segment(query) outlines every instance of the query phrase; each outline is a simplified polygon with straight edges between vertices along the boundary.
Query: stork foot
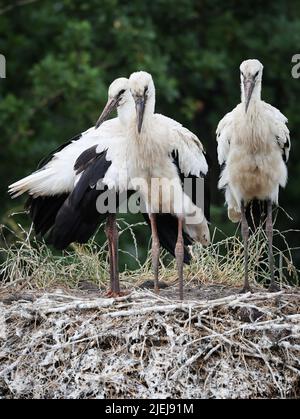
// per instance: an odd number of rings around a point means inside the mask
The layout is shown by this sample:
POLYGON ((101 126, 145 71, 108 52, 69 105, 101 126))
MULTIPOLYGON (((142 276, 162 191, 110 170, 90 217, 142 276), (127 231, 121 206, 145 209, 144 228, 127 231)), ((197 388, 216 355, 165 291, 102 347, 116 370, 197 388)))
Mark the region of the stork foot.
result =
MULTIPOLYGON (((146 289, 155 289, 155 281, 153 280, 145 280, 139 287, 139 288, 146 289)), ((168 284, 162 281, 160 281, 159 280, 158 285, 159 290, 163 289, 168 288, 168 284)))
POLYGON ((249 285, 245 285, 239 292, 239 294, 243 294, 248 293, 248 292, 253 293, 253 291, 251 287, 249 285))
POLYGON ((116 298, 126 296, 130 294, 130 292, 128 291, 122 291, 116 292, 110 289, 103 295, 107 298, 116 298))
POLYGON ((272 293, 278 292, 280 291, 280 287, 275 283, 271 283, 268 289, 269 292, 272 293))

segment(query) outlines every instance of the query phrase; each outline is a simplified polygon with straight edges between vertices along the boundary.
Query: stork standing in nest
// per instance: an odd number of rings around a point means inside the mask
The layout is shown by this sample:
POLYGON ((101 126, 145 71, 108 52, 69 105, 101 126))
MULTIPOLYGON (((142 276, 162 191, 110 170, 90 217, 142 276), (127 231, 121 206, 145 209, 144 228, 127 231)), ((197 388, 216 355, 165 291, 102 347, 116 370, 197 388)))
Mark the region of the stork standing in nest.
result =
POLYGON ((199 139, 192 132, 185 128, 178 122, 163 115, 155 113, 155 89, 152 77, 148 72, 140 71, 132 74, 129 79, 130 89, 136 105, 136 119, 128 128, 129 147, 131 159, 129 176, 131 179, 140 178, 144 179, 144 186, 140 191, 146 206, 146 220, 150 223, 152 234, 152 262, 154 273, 155 290, 158 290, 159 248, 163 242, 165 248, 171 248, 176 258, 179 281, 180 298, 183 299, 183 263, 189 261, 189 253, 186 246, 196 241, 206 246, 209 242, 210 238, 207 219, 204 213, 204 206, 208 218, 209 206, 209 189, 206 182, 204 205, 197 195, 204 184, 204 178, 207 174, 208 168, 203 147, 199 139), (187 178, 191 184, 191 194, 187 193, 187 178))
POLYGON ((240 65, 241 93, 241 103, 221 120, 217 128, 218 156, 219 164, 223 167, 219 183, 219 189, 225 189, 225 198, 228 208, 228 218, 235 223, 241 221, 241 226, 244 243, 245 271, 243 292, 251 291, 248 275, 248 249, 249 227, 246 216, 247 206, 255 199, 267 202, 267 212, 266 229, 269 245, 269 260, 271 280, 269 290, 273 291, 277 290, 274 274, 273 239, 272 204, 278 205, 279 186, 285 187, 287 180, 287 169, 286 164, 288 160, 290 148, 290 142, 289 131, 287 127, 287 118, 278 110, 261 99, 261 92, 263 65, 257 60, 247 60, 240 65))
MULTIPOLYGON (((48 222, 43 224, 43 233, 50 231, 50 240, 58 249, 63 249, 73 242, 84 243, 91 237, 103 220, 107 219, 107 232, 110 256, 111 296, 120 295, 118 268, 118 236, 115 211, 99 212, 98 201, 104 195, 115 196, 119 205, 122 192, 139 192, 146 205, 146 211, 143 215, 152 228, 152 255, 156 290, 158 291, 159 246, 162 246, 176 257, 179 272, 180 298, 183 299, 183 262, 189 262, 190 256, 187 246, 198 240, 203 244, 209 243, 209 232, 206 219, 201 208, 196 206, 198 183, 199 179, 207 174, 208 168, 202 145, 197 137, 177 122, 161 115, 154 114, 155 92, 152 77, 147 73, 141 72, 132 74, 129 84, 127 79, 121 79, 122 83, 113 83, 109 90, 109 99, 95 127, 85 133, 86 148, 82 142, 80 154, 73 143, 54 155, 39 171, 11 186, 9 191, 16 195, 23 192, 29 192, 34 202, 47 196, 47 203, 53 203, 53 212, 44 207, 32 214, 36 225, 46 217, 48 222), (192 197, 187 196, 182 188, 185 179, 192 180, 192 197), (118 118, 103 123, 114 108, 118 108, 118 118), (60 192, 66 193, 60 202, 56 201, 60 192), (67 162, 68 170, 58 163, 67 162), (158 180, 158 184, 152 184, 153 179, 158 180), (61 187, 68 180, 68 187, 61 187)), ((205 202, 208 209, 209 203, 207 198, 205 202)))
POLYGON ((100 193, 95 187, 100 177, 103 181, 106 188, 112 185, 117 186, 116 199, 120 201, 118 192, 127 188, 126 179, 126 169, 123 156, 126 148, 126 138, 124 134, 129 115, 135 112, 134 102, 128 86, 128 78, 118 78, 110 86, 108 92, 108 102, 96 125, 75 137, 55 150, 47 157, 42 160, 35 172, 9 186, 9 192, 14 198, 25 193, 29 195, 27 205, 36 233, 47 237, 48 242, 58 249, 65 249, 71 242, 85 243, 95 232, 102 221, 106 220, 106 234, 108 239, 110 259, 110 289, 107 295, 114 295, 120 292, 118 273, 118 238, 115 212, 109 212, 99 213, 96 207, 96 201, 100 193), (108 113, 117 108, 118 117, 105 122, 108 113))
MULTIPOLYGON (((114 162, 112 153, 107 153, 103 162, 111 161, 115 178, 108 182, 104 169, 94 163, 103 151, 102 144, 93 149, 94 156, 86 167, 69 200, 71 204, 68 208, 64 204, 65 212, 61 211, 56 222, 56 231, 60 230, 59 225, 65 226, 65 220, 70 225, 69 229, 72 230, 72 206, 78 205, 79 200, 76 196, 84 183, 87 170, 92 174, 94 181, 102 181, 107 184, 109 189, 119 190, 121 186, 120 180, 123 176, 120 170, 123 166, 128 182, 121 187, 130 191, 138 192, 145 206, 141 208, 144 217, 151 228, 152 236, 152 262, 154 273, 155 290, 158 291, 159 251, 161 246, 171 253, 176 258, 179 276, 180 298, 183 299, 183 262, 189 263, 190 257, 188 246, 197 241, 205 245, 209 243, 210 238, 207 220, 200 205, 203 191, 203 177, 207 174, 208 168, 202 145, 198 138, 179 123, 162 115, 154 114, 155 100, 155 89, 151 75, 145 72, 138 72, 132 74, 129 80, 129 86, 136 105, 126 115, 126 123, 123 132, 124 139, 120 140, 117 146, 121 159, 114 162), (190 180, 189 188, 190 196, 184 189, 185 180, 190 180)), ((113 108, 109 100, 102 114, 101 120, 106 119, 113 108)), ((206 182, 205 210, 209 211, 208 186, 206 182)), ((85 202, 85 198, 80 196, 81 202, 85 202)))

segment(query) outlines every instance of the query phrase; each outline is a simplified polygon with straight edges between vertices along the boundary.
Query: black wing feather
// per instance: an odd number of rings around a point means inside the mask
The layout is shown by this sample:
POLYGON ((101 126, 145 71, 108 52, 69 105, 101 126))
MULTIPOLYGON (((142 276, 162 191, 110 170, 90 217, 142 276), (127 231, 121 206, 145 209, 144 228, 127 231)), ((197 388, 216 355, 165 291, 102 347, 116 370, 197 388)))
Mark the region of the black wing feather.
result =
MULTIPOLYGON (((33 222, 36 234, 40 234, 44 236, 53 226, 58 212, 61 207, 67 198, 69 194, 61 194, 56 196, 46 196, 34 197, 30 196, 25 204, 25 208, 29 210, 29 214, 33 222)), ((65 143, 59 146, 48 155, 40 161, 37 167, 37 171, 38 170, 42 169, 45 165, 51 161, 55 154, 62 150, 73 142, 78 140, 83 136, 80 134, 75 136, 71 139, 65 143)))
POLYGON ((71 242, 85 243, 95 232, 103 220, 107 217, 107 213, 102 214, 97 211, 96 202, 99 196, 108 189, 98 190, 96 187, 98 181, 104 178, 105 174, 112 163, 106 159, 106 150, 96 157, 83 173, 73 191, 66 200, 59 211, 56 218, 54 227, 51 233, 50 241, 57 249, 65 249, 71 242))
POLYGON ((95 145, 86 150, 80 155, 76 161, 74 167, 75 172, 76 170, 76 174, 80 174, 82 172, 94 161, 98 158, 99 154, 96 153, 97 145, 95 145))
POLYGON ((36 234, 40 234, 43 236, 49 231, 54 224, 57 214, 59 210, 67 198, 69 194, 62 194, 57 196, 37 197, 36 198, 30 197, 27 201, 25 209, 29 210, 29 214, 32 220, 36 234))

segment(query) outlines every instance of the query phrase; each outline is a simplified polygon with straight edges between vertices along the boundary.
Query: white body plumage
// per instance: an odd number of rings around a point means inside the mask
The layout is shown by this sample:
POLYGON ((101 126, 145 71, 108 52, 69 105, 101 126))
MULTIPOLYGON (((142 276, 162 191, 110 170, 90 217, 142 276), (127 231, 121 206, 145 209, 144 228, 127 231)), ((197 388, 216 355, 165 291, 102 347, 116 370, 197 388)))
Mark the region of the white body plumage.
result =
POLYGON ((154 113, 155 103, 155 89, 151 75, 144 72, 132 73, 129 79, 130 87, 133 98, 144 97, 145 103, 141 128, 139 131, 135 117, 129 126, 129 162, 132 157, 132 164, 129 170, 130 178, 143 177, 146 181, 146 190, 141 191, 149 213, 162 213, 164 208, 168 208, 171 214, 183 217, 184 221, 184 229, 192 239, 206 245, 210 240, 208 225, 202 209, 195 205, 188 195, 184 192, 178 170, 187 178, 190 174, 197 177, 206 176, 208 167, 204 154, 203 146, 198 138, 190 131, 177 122, 163 115, 154 113), (165 194, 161 192, 167 182, 171 182, 175 193, 165 194), (177 169, 171 156, 174 151, 178 156, 178 167, 177 169), (152 193, 149 197, 148 192, 153 184, 153 179, 157 179, 156 190, 152 188, 152 193), (187 220, 192 217, 192 223, 187 220))
POLYGON ((269 200, 276 204, 278 203, 279 186, 285 187, 287 180, 287 172, 286 163, 288 159, 290 146, 289 131, 286 125, 288 119, 278 110, 260 99, 261 87, 262 65, 256 60, 248 60, 241 65, 242 76, 242 102, 231 112, 226 115, 220 122, 217 129, 218 155, 219 164, 224 167, 222 171, 219 183, 219 188, 224 188, 229 218, 235 222, 240 221, 241 215, 241 205, 242 199, 246 203, 254 199, 269 200), (246 103, 245 91, 247 84, 246 78, 257 73, 250 103, 246 103))
POLYGON ((78 179, 74 166, 79 156, 86 150, 93 146, 98 145, 101 150, 108 150, 108 153, 113 163, 108 172, 106 182, 108 186, 115 182, 118 186, 119 181, 114 174, 114 169, 118 168, 119 180, 125 177, 120 171, 124 165, 124 160, 123 156, 126 151, 126 138, 124 134, 128 117, 134 110, 134 102, 128 88, 127 90, 128 79, 122 78, 118 78, 110 85, 109 92, 109 97, 114 97, 120 89, 124 92, 121 99, 119 99, 118 113, 118 117, 104 122, 98 127, 93 127, 84 132, 68 145, 61 150, 53 155, 49 162, 40 169, 34 172, 30 175, 16 182, 9 186, 9 192, 14 198, 26 192, 33 197, 54 196, 71 192, 78 179))

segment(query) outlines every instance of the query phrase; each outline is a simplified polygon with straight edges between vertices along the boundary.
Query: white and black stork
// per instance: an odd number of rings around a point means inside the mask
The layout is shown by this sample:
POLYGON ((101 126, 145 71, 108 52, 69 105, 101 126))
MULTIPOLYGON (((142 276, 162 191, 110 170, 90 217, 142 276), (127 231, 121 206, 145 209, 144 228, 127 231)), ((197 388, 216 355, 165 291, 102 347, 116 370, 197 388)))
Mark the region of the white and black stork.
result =
MULTIPOLYGON (((110 209, 102 213, 97 205, 103 194, 110 196, 114 195, 117 205, 131 193, 137 190, 145 202, 146 210, 143 215, 152 229, 152 257, 156 290, 158 290, 158 265, 160 244, 177 258, 181 300, 183 295, 182 263, 190 260, 189 246, 196 240, 208 245, 209 240, 209 232, 206 218, 201 209, 195 205, 197 181, 207 174, 208 168, 201 143, 197 137, 176 121, 154 113, 155 93, 152 77, 147 73, 141 72, 131 76, 129 84, 127 79, 121 79, 122 83, 115 82, 110 86, 108 102, 96 126, 82 135, 81 139, 71 143, 45 162, 42 168, 31 176, 37 176, 35 183, 29 183, 30 176, 10 186, 10 191, 16 196, 24 192, 30 193, 30 212, 37 231, 44 235, 49 232, 49 240, 56 248, 63 249, 73 242, 84 243, 94 234, 100 224, 107 218, 106 231, 109 245, 110 265, 111 295, 120 295, 118 267, 118 234, 116 222, 116 213, 110 209), (64 172, 62 168, 52 174, 52 182, 47 183, 47 187, 41 187, 44 172, 50 169, 60 155, 70 159, 69 173, 72 180, 68 189, 59 194, 54 193, 53 184, 58 184, 64 172), (164 180, 173 182, 174 191, 173 198, 167 200, 161 189, 164 180), (192 196, 188 196, 183 189, 183 183, 188 177, 192 182, 192 196), (81 149, 67 156, 67 150, 79 141, 86 143, 81 149), (118 118, 103 122, 115 107, 118 111, 118 118), (153 188, 152 180, 159 180, 155 184, 157 189, 153 188), (189 223, 189 216, 193 216, 193 221, 189 223)), ((206 182, 205 210, 209 210, 208 192, 209 188, 206 182)))

